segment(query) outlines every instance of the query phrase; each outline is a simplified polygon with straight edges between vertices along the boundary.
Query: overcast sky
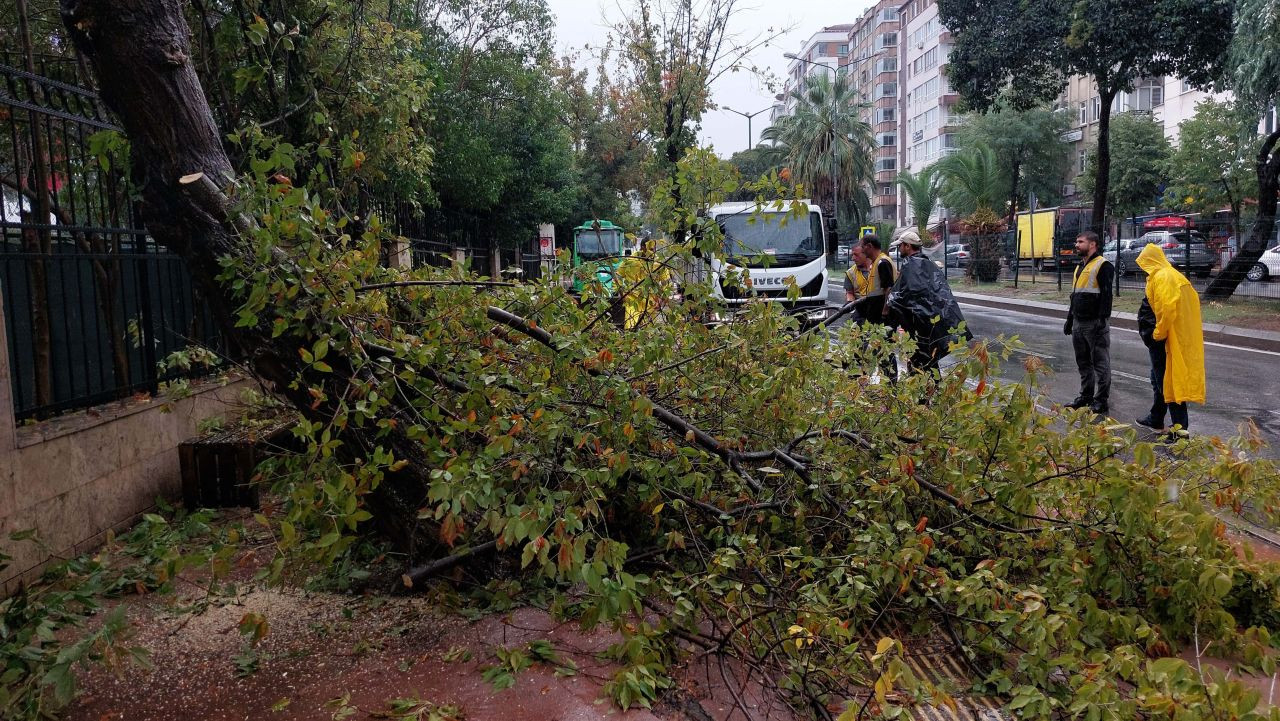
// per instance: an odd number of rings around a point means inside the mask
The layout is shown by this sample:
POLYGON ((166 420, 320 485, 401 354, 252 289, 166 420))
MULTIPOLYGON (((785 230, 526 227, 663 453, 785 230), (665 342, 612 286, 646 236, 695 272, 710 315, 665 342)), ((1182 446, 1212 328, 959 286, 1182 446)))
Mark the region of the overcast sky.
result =
MULTIPOLYGON (((764 80, 748 72, 727 73, 712 86, 712 97, 716 104, 746 113, 751 113, 771 107, 774 93, 781 90, 780 84, 788 63, 783 53, 799 53, 805 40, 823 26, 854 22, 874 0, 743 0, 740 12, 731 20, 730 33, 741 40, 787 30, 766 46, 758 48, 745 64, 767 69, 778 86, 771 90, 764 80)), ((602 44, 610 23, 632 7, 631 0, 548 0, 548 4, 557 21, 557 49, 561 54, 582 48, 588 42, 595 46, 602 44)), ((719 155, 726 157, 748 147, 748 124, 746 118, 722 109, 711 111, 704 117, 700 137, 702 143, 712 145, 719 155)), ((760 132, 768 125, 768 110, 752 118, 751 125, 752 142, 758 141, 760 132)))

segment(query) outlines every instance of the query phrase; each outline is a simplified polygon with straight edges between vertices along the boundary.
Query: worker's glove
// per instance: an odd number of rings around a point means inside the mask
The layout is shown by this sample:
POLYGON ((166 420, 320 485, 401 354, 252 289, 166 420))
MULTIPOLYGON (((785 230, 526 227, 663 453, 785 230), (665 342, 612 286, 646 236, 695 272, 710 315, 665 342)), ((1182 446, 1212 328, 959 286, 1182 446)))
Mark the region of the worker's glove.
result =
POLYGON ((1069 316, 1068 317, 1064 325, 1063 331, 1065 335, 1071 335, 1073 328, 1073 317, 1069 316))

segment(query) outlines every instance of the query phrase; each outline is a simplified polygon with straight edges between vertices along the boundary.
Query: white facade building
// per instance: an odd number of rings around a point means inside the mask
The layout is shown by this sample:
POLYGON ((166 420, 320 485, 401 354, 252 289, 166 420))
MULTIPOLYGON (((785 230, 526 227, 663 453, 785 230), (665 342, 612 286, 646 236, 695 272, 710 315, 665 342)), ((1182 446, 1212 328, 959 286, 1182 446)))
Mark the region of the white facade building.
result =
POLYGON ((851 23, 825 27, 811 36, 801 49, 789 63, 783 92, 780 98, 781 106, 775 106, 770 115, 771 121, 782 115, 789 115, 794 109, 795 101, 792 97, 792 91, 804 87, 807 77, 817 74, 825 74, 834 79, 838 69, 849 52, 849 33, 853 26, 851 23))
MULTIPOLYGON (((955 151, 956 131, 961 121, 954 108, 960 97, 950 88, 946 75, 952 35, 941 25, 936 0, 909 0, 900 7, 899 54, 899 81, 895 89, 899 98, 900 133, 902 137, 897 163, 900 169, 918 173, 944 156, 955 151)), ((911 209, 907 198, 899 192, 898 221, 899 226, 910 224, 911 209)), ((940 206, 931 222, 941 217, 942 210, 940 206)))

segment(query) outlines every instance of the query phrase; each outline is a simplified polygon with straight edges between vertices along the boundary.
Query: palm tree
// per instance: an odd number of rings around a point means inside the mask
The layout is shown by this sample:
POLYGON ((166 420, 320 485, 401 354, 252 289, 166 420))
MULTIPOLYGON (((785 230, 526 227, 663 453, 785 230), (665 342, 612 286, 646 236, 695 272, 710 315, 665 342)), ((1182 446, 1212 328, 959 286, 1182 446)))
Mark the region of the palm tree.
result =
POLYGON ((973 258, 967 272, 980 281, 989 282, 997 280, 1000 268, 1001 240, 1004 223, 996 209, 1003 204, 1004 191, 1008 186, 994 152, 986 145, 978 144, 942 159, 935 165, 942 178, 941 197, 947 208, 965 218, 966 231, 973 247, 973 258))
POLYGON ((925 168, 917 174, 905 170, 898 174, 896 182, 903 190, 911 206, 913 221, 922 240, 929 240, 928 222, 937 204, 941 191, 939 175, 936 164, 925 168))
POLYGON ((844 74, 833 78, 826 74, 813 74, 803 86, 792 91, 795 106, 794 113, 779 119, 762 133, 762 140, 772 141, 777 152, 790 167, 793 180, 802 184, 817 196, 830 198, 833 212, 838 220, 852 217, 855 227, 869 210, 870 200, 865 189, 872 182, 874 138, 871 126, 860 118, 865 105, 856 102, 856 94, 844 74))
POLYGON ((941 177, 941 198, 948 209, 960 216, 968 216, 982 209, 993 211, 1002 203, 1004 192, 1007 187, 999 164, 993 151, 987 145, 976 145, 944 158, 934 165, 941 177))

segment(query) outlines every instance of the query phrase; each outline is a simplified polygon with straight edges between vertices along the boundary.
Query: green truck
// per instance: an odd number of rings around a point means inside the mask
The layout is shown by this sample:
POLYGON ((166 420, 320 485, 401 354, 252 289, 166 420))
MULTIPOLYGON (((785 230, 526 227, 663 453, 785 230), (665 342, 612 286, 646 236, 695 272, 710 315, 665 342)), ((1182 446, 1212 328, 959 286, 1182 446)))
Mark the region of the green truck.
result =
POLYGON ((573 229, 574 235, 573 253, 571 262, 573 270, 573 291, 580 294, 592 279, 589 272, 579 271, 584 265, 595 269, 595 280, 599 282, 607 295, 614 292, 616 271, 626 257, 631 255, 635 250, 622 228, 607 220, 590 220, 573 229))

